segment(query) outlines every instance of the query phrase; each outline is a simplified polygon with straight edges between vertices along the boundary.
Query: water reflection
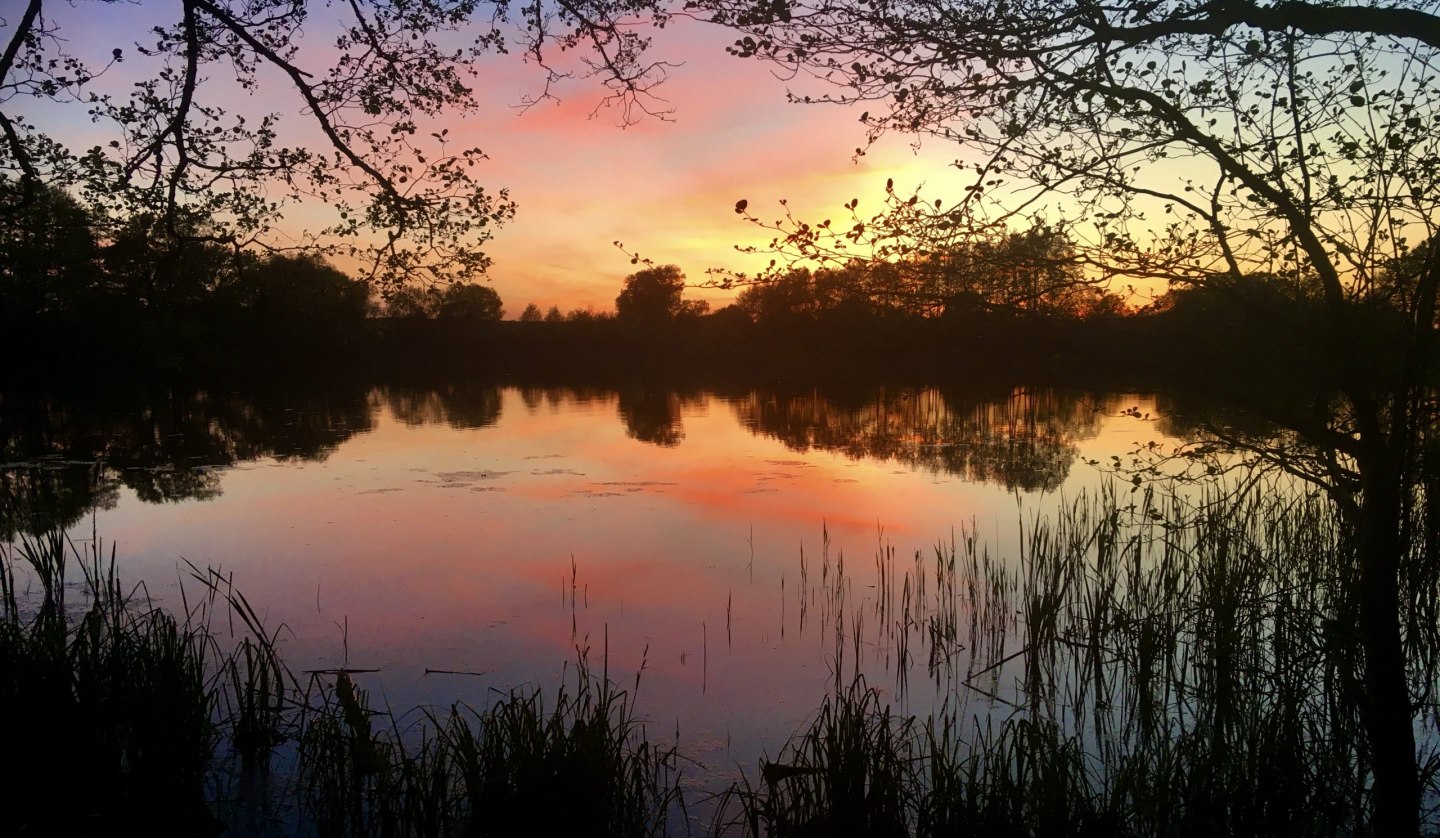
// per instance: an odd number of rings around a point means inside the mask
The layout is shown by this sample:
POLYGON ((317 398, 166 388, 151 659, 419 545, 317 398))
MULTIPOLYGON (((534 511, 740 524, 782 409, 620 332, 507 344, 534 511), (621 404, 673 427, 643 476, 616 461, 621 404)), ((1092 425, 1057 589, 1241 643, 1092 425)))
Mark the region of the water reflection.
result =
POLYGON ((1121 410, 1121 398, 1020 388, 998 395, 926 388, 876 392, 866 403, 850 406, 836 404, 817 391, 788 394, 755 391, 732 403, 739 421, 753 432, 777 439, 797 453, 816 449, 839 452, 851 458, 893 461, 915 469, 958 476, 972 482, 986 482, 1024 491, 1054 490, 1063 483, 1077 457, 1076 442, 1096 436, 1102 416, 1121 410))
POLYGON ((7 539, 73 525, 92 509, 112 507, 122 486, 147 503, 211 500, 221 493, 221 473, 240 463, 266 457, 282 461, 323 461, 345 440, 372 428, 372 412, 362 390, 284 396, 193 393, 112 398, 101 406, 83 399, 66 401, 51 397, 30 398, 6 397, 0 407, 0 535, 7 539))
MULTIPOLYGON (((265 457, 281 461, 320 461, 353 436, 372 430, 383 413, 407 427, 445 425, 458 430, 492 429, 501 423, 505 392, 492 382, 473 381, 437 387, 387 386, 280 395, 196 392, 94 402, 8 396, 0 404, 0 490, 3 494, 0 537, 72 526, 90 510, 113 508, 122 487, 146 503, 211 500, 221 494, 223 473, 240 463, 265 457)), ((719 392, 633 384, 614 389, 590 387, 521 387, 515 391, 526 410, 514 417, 513 433, 544 408, 553 414, 574 409, 614 411, 629 440, 674 449, 686 441, 685 415, 703 414, 712 400, 727 403, 741 427, 757 436, 776 440, 795 452, 835 451, 853 460, 877 461, 1027 492, 1059 488, 1077 460, 1077 443, 1095 436, 1105 415, 1114 415, 1126 405, 1120 397, 1025 388, 983 393, 954 388, 880 388, 864 391, 759 389, 719 392)))
POLYGON ((383 403, 398 420, 409 426, 445 424, 457 429, 475 429, 493 426, 500 419, 502 403, 500 389, 493 385, 475 382, 468 382, 437 388, 390 387, 373 390, 369 400, 373 409, 383 403))
POLYGON ((35 535, 57 529, 68 529, 93 509, 113 509, 117 502, 119 482, 111 470, 97 468, 92 464, 55 462, 10 464, 0 467, 0 539, 10 541, 21 535, 35 535))
POLYGON ((699 404, 702 400, 698 394, 683 394, 671 388, 651 387, 636 385, 620 389, 619 394, 619 413, 629 437, 636 440, 664 447, 676 447, 686 437, 682 417, 682 409, 699 404))
MULTIPOLYGON (((838 660, 825 619, 842 591, 847 609, 904 597, 877 561, 894 547, 892 568, 930 561, 936 540, 967 520, 982 522, 998 550, 1020 539, 1013 489, 1065 486, 1082 492, 1105 476, 1080 464, 1152 439, 1155 424, 1119 414, 1138 399, 1032 389, 973 391, 964 388, 674 389, 662 387, 517 387, 477 381, 436 388, 405 382, 292 396, 205 395, 82 401, 0 400, 6 535, 76 520, 95 507, 95 532, 119 545, 123 574, 180 608, 177 556, 235 574, 250 601, 266 607, 269 626, 286 626, 287 659, 297 671, 345 666, 377 670, 364 685, 399 707, 485 701, 516 686, 548 684, 579 646, 606 651, 610 673, 645 672, 644 702, 654 717, 683 731, 714 779, 775 744, 814 710, 838 660), (156 503, 185 497, 215 499, 205 503, 156 503), (426 672, 484 672, 485 676, 437 676, 426 672), (241 456, 267 458, 244 469, 241 456)), ((866 622, 869 644, 880 626, 919 626, 888 611, 866 622)), ((932 601, 945 592, 933 587, 907 594, 932 601)))

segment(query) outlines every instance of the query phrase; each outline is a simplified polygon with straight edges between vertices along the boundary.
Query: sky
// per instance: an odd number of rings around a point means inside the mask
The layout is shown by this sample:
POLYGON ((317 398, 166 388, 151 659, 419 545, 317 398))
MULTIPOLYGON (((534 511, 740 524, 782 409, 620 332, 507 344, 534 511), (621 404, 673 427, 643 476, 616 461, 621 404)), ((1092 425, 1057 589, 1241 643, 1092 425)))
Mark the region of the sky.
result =
MULTIPOLYGON (((488 281, 499 293, 512 319, 531 301, 543 307, 611 309, 625 277, 637 268, 613 242, 658 264, 677 263, 695 284, 704 281, 708 267, 753 270, 770 260, 736 253, 735 245, 762 244, 771 238, 734 213, 736 200, 748 199, 752 213, 779 218, 781 198, 804 219, 838 216, 844 203, 858 197, 861 209, 880 206, 887 177, 903 192, 924 183, 927 195, 942 197, 959 176, 949 165, 960 151, 938 140, 916 150, 913 137, 887 137, 860 158, 854 152, 866 139, 857 108, 787 103, 786 86, 769 65, 725 54, 734 33, 700 23, 678 20, 656 35, 653 57, 680 65, 658 92, 673 113, 625 127, 614 110, 591 113, 604 97, 598 83, 576 78, 559 87, 560 102, 547 101, 523 111, 519 105, 542 88, 542 71, 514 54, 486 59, 474 84, 482 106, 444 121, 453 147, 478 146, 489 156, 480 180, 489 189, 508 188, 519 209, 515 220, 499 230, 487 249, 494 261, 488 281)), ((133 43, 144 38, 147 23, 176 13, 172 4, 82 3, 50 9, 70 51, 99 64, 118 45, 134 56, 133 43)), ((39 114, 57 121, 75 148, 95 130, 73 106, 68 114, 39 114)), ((264 105, 299 123, 300 105, 276 88, 261 93, 264 105)), ((734 298, 735 292, 696 288, 686 294, 720 307, 734 298)), ((0 19, 17 20, 20 0, 0 0, 0 19)), ((290 214, 298 232, 305 213, 290 214)), ((139 62, 129 62, 122 70, 134 73, 139 62)))
MULTIPOLYGON (((852 197, 878 208, 887 178, 894 177, 898 188, 949 180, 946 169, 956 151, 939 143, 916 154, 908 137, 890 137, 858 159, 854 150, 865 141, 857 109, 785 102, 786 85, 765 65, 725 55, 726 33, 696 23, 666 30, 658 48, 666 58, 684 62, 660 91, 675 110, 671 121, 648 120, 622 130, 613 112, 587 116, 601 95, 583 82, 573 83, 561 105, 545 104, 525 114, 505 113, 505 102, 496 101, 496 116, 467 120, 464 131, 490 153, 499 181, 509 185, 520 208, 517 219, 495 242, 494 284, 503 298, 609 309, 625 275, 635 269, 612 241, 659 264, 678 263, 696 283, 714 266, 753 270, 769 260, 735 253, 736 244, 764 244, 771 235, 743 221, 734 211, 736 200, 745 199, 760 217, 778 217, 782 198, 802 217, 835 216, 852 197)), ((530 67, 508 67, 514 91, 523 92, 530 67)), ((735 292, 707 293, 697 290, 689 294, 722 305, 735 292)))

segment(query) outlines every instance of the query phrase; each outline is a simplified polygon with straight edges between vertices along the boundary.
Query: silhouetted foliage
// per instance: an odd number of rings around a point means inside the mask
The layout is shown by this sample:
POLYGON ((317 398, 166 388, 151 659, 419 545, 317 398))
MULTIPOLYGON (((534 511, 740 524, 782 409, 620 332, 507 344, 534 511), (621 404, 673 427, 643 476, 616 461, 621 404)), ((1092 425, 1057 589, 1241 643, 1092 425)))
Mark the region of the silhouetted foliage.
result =
POLYGON ((0 217, 24 213, 51 188, 72 190, 120 218, 148 216, 165 239, 185 240, 187 214, 212 219, 205 238, 233 248, 294 246, 293 232, 278 223, 300 205, 320 221, 300 239, 308 250, 356 258, 370 279, 387 288, 413 277, 445 281, 470 279, 490 265, 482 246, 516 210, 506 190, 486 189, 475 180, 481 149, 457 146, 446 129, 429 127, 439 116, 479 106, 471 81, 490 53, 523 52, 538 67, 537 96, 571 73, 549 64, 551 51, 593 46, 591 73, 629 121, 653 110, 649 90, 666 76, 667 65, 644 58, 645 37, 628 25, 630 10, 547 2, 521 7, 508 1, 395 3, 360 0, 338 4, 289 0, 190 0, 159 16, 141 48, 116 48, 93 61, 70 35, 84 29, 85 7, 30 0, 7 7, 5 45, 0 51, 0 217), (101 75, 121 77, 119 85, 96 84, 101 75), (48 119, 35 118, 36 105, 49 111, 48 119), (249 101, 235 91, 264 94, 249 101))
POLYGON ((192 311, 210 296, 233 272, 237 264, 236 253, 206 239, 209 225, 206 219, 194 216, 168 220, 147 212, 126 218, 117 228, 102 253, 110 289, 142 308, 175 313, 192 311), (165 228, 167 223, 175 224, 180 237, 168 235, 165 228))
POLYGON ((71 311, 100 289, 100 275, 97 262, 99 250, 88 212, 74 199, 60 190, 48 187, 39 190, 32 202, 7 218, 0 225, 0 321, 12 323, 23 318, 71 311))
POLYGON ((666 265, 644 269, 626 277, 623 288, 615 302, 617 318, 624 322, 643 324, 659 324, 675 319, 682 311, 682 296, 685 283, 685 275, 677 265, 666 265))
POLYGON ((455 284, 446 289, 441 298, 437 315, 441 319, 473 324, 499 321, 503 316, 504 312, 500 296, 492 287, 469 284, 455 284))
POLYGON ((522 312, 519 318, 519 322, 540 322, 543 317, 542 313, 538 305, 532 302, 528 304, 522 312))
POLYGON ((1120 315, 1127 311, 1122 299, 1083 275, 1065 233, 1051 228, 1037 228, 1024 232, 902 259, 868 261, 856 259, 837 267, 783 269, 758 278, 745 278, 736 304, 758 323, 782 324, 800 319, 830 319, 855 323, 878 316, 968 316, 993 311, 1067 317, 1120 315))
POLYGON ((442 297, 441 293, 437 288, 414 285, 408 285, 395 290, 385 299, 385 309, 386 315, 393 318, 414 320, 421 319, 435 319, 439 314, 442 297))
POLYGON ((328 324, 354 325, 363 321, 369 310, 370 293, 368 283, 357 281, 313 255, 294 256, 276 255, 244 269, 228 288, 231 302, 248 311, 261 321, 290 332, 306 329, 324 328, 328 324))

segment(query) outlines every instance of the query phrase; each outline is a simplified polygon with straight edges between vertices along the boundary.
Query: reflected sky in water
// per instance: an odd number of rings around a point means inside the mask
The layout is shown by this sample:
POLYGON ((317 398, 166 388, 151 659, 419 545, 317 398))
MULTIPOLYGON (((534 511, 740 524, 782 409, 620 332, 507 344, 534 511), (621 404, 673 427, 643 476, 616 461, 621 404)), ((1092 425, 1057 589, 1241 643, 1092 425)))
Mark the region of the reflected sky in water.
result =
MULTIPOLYGON (((6 532, 67 520, 78 539, 94 531, 117 546, 121 575, 176 608, 186 562, 223 569, 280 634, 288 662, 297 671, 343 666, 381 669, 360 679, 396 707, 490 701, 494 692, 530 685, 551 689, 582 647, 596 666, 607 647, 610 677, 629 683, 643 664, 639 708, 663 739, 679 731, 683 750, 704 766, 686 770, 702 785, 777 749, 819 704, 834 667, 834 637, 819 628, 816 579, 844 563, 853 603, 873 595, 877 551, 888 545, 904 563, 970 524, 1002 552, 1016 541, 1019 523, 1105 479, 1084 461, 1124 454, 1161 436, 1154 397, 1023 390, 981 394, 898 388, 836 395, 810 389, 739 391, 498 387, 476 384, 433 389, 396 387, 296 400, 191 395, 101 416, 68 406, 4 404, 6 532)), ((894 682, 877 642, 868 665, 877 686, 894 682)))

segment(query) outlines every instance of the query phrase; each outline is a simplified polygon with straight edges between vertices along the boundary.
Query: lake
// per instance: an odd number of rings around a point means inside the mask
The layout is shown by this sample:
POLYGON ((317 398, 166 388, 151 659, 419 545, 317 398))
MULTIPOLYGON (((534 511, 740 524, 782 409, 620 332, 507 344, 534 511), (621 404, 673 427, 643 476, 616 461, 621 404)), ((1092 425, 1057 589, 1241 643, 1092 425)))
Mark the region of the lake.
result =
MULTIPOLYGON (((718 789, 805 724, 835 682, 838 652, 825 591, 842 587, 845 611, 873 614, 897 567, 929 561, 936 546, 972 530, 1003 560, 1030 521, 1115 479, 1097 465, 1151 443, 1176 442, 1170 406, 1153 395, 1052 390, 909 387, 796 388, 536 387, 459 383, 440 387, 374 386, 300 395, 189 391, 85 402, 11 396, 0 410, 6 538, 60 524, 79 542, 96 535, 115 548, 120 576, 166 607, 180 608, 190 564, 224 571, 279 635, 292 670, 365 669, 356 682, 397 709, 462 701, 481 706, 512 689, 555 688, 580 655, 629 686, 640 672, 638 707, 654 738, 679 740, 689 787, 718 789)), ((932 704, 940 693, 909 674, 875 622, 849 626, 862 672, 901 706, 932 704)))

